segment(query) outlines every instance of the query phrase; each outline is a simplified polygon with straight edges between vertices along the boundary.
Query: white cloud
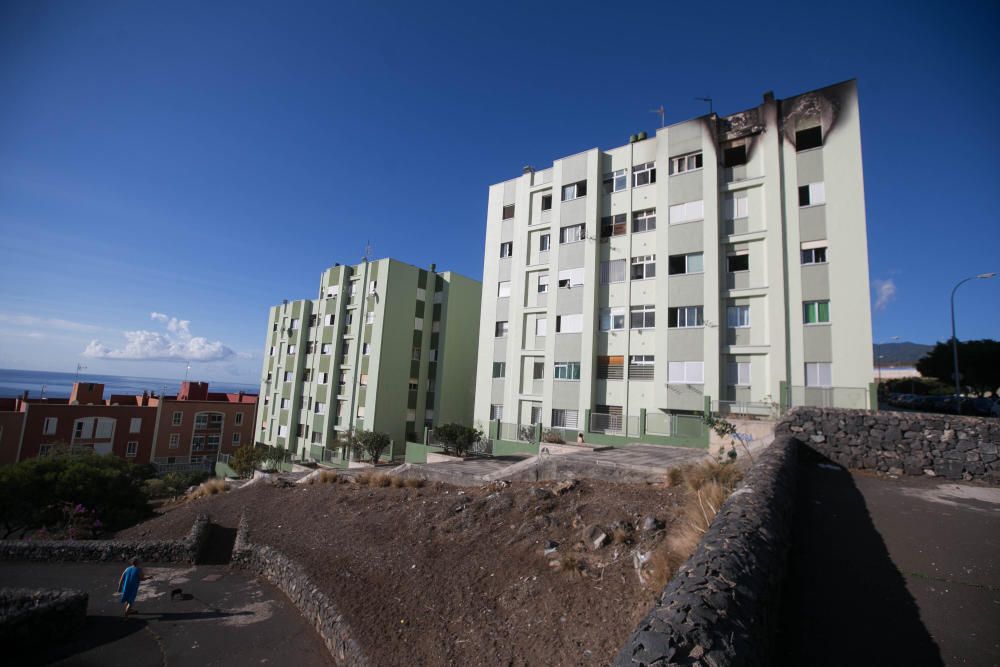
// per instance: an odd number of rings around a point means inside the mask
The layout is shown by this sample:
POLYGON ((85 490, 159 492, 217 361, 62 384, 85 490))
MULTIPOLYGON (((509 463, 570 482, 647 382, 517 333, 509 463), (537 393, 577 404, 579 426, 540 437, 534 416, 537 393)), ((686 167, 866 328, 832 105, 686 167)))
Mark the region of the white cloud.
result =
POLYGON ((45 318, 29 315, 0 313, 0 322, 6 323, 18 326, 31 327, 39 327, 67 331, 90 332, 95 332, 101 330, 101 327, 93 325, 55 318, 45 318))
POLYGON ((875 300, 874 307, 876 311, 883 311, 896 296, 896 286, 892 278, 884 280, 877 280, 873 281, 873 285, 875 292, 875 300))
POLYGON ((207 362, 224 360, 236 355, 233 350, 219 341, 210 341, 203 337, 193 336, 190 331, 190 321, 171 317, 162 313, 154 312, 150 315, 152 320, 165 325, 166 332, 144 330, 124 331, 125 344, 122 348, 112 349, 95 339, 89 343, 83 354, 88 357, 115 360, 173 361, 194 361, 207 362))

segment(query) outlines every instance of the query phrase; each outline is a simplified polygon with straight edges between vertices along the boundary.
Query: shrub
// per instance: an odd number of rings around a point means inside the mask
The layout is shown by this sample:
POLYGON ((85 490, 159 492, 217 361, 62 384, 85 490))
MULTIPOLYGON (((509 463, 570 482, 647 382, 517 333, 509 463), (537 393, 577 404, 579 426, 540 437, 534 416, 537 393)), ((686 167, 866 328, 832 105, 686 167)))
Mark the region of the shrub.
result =
POLYGON ((454 452, 458 456, 464 456, 483 436, 483 432, 475 427, 470 427, 455 423, 449 423, 436 427, 434 433, 440 445, 444 448, 446 453, 454 452))
POLYGON ((108 529, 117 530, 145 518, 151 514, 141 475, 137 474, 133 465, 114 456, 102 456, 91 453, 72 453, 66 452, 0 467, 0 522, 5 537, 43 526, 60 527, 66 525, 65 504, 82 507, 108 529))
POLYGON ((565 441, 562 436, 558 432, 550 430, 546 430, 541 437, 541 441, 546 443, 553 444, 565 444, 565 441))
POLYGON ((366 456, 370 459, 373 464, 377 464, 383 453, 391 445, 391 439, 387 434, 375 431, 369 431, 362 429, 357 429, 354 434, 354 438, 366 456))
POLYGON ((203 497, 214 495, 225 492, 228 488, 224 480, 220 479, 211 479, 201 484, 187 495, 188 499, 192 500, 203 497))
POLYGON ((268 449, 263 447, 258 448, 253 443, 248 443, 239 447, 231 456, 229 465, 239 477, 244 478, 251 477, 258 466, 262 464, 268 457, 268 449))
POLYGON ((424 486, 425 482, 423 479, 411 478, 406 478, 403 483, 406 488, 420 488, 424 486))

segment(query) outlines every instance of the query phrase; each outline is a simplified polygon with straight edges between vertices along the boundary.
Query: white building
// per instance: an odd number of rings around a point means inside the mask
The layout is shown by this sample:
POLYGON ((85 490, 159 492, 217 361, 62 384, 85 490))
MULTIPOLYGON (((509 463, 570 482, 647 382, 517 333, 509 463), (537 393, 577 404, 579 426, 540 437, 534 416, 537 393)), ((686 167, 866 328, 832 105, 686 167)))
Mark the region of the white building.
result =
POLYGON ((817 403, 866 408, 872 372, 868 268, 858 100, 854 80, 782 100, 766 94, 760 106, 725 117, 712 114, 662 128, 651 138, 641 134, 627 145, 605 151, 596 148, 555 161, 551 166, 490 187, 475 407, 475 420, 620 434, 672 434, 677 415, 701 413, 708 407, 721 412, 761 412, 778 403, 817 403))

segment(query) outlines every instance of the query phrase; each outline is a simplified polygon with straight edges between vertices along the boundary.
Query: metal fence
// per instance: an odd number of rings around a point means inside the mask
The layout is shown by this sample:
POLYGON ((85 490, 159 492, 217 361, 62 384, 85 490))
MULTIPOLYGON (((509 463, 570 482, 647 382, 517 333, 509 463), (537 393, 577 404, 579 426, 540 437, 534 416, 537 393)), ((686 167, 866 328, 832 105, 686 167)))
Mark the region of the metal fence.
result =
POLYGON ((866 409, 870 408, 869 397, 869 392, 867 388, 844 387, 820 387, 798 386, 791 385, 789 389, 790 407, 799 406, 839 408, 866 409))
POLYGON ((712 412, 721 416, 726 416, 730 415, 737 416, 767 418, 777 418, 780 414, 780 407, 779 403, 762 402, 740 401, 712 401, 712 412))
POLYGON ((600 413, 592 412, 590 416, 590 432, 618 435, 624 435, 624 423, 623 416, 619 414, 600 413))
POLYGON ((702 416, 698 415, 674 414, 658 412, 647 412, 645 428, 647 434, 652 435, 674 437, 698 437, 703 436, 706 428, 702 416))
POLYGON ((213 472, 215 467, 215 460, 201 461, 192 462, 185 457, 178 457, 186 460, 169 463, 164 459, 154 459, 151 463, 156 470, 158 476, 162 476, 171 473, 202 472, 213 472))

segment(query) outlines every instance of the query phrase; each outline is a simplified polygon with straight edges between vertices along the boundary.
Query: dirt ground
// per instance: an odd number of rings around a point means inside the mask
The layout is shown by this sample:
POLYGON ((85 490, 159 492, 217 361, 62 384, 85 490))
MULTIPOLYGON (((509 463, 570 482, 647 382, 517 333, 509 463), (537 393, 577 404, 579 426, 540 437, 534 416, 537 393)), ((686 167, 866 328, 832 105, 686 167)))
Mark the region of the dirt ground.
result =
POLYGON ((119 533, 120 537, 165 539, 185 536, 196 513, 207 512, 214 522, 233 528, 246 511, 253 541, 274 546, 301 562, 347 618, 354 635, 375 665, 554 665, 607 664, 653 602, 658 589, 641 585, 633 561, 634 551, 648 552, 667 537, 683 500, 683 491, 665 486, 634 486, 585 481, 569 490, 558 489, 556 483, 516 484, 501 488, 461 489, 438 484, 419 488, 372 488, 355 483, 331 483, 285 487, 263 484, 185 503, 159 517, 119 533), (640 530, 648 515, 661 521, 664 529, 640 530), (594 549, 593 540, 603 532, 609 537, 605 545, 594 549), (553 553, 544 554, 550 540, 559 544, 553 553))

